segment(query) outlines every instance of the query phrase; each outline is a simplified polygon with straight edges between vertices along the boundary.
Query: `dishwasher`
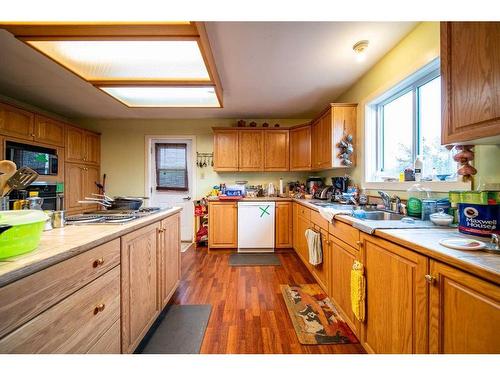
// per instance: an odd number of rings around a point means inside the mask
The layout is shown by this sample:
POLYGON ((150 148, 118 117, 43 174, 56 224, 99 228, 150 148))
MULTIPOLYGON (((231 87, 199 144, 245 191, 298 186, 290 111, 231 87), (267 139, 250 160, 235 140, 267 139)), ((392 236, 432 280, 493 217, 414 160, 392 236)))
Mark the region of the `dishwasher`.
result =
POLYGON ((238 202, 238 252, 249 252, 253 253, 262 252, 274 252, 275 238, 275 202, 238 202))

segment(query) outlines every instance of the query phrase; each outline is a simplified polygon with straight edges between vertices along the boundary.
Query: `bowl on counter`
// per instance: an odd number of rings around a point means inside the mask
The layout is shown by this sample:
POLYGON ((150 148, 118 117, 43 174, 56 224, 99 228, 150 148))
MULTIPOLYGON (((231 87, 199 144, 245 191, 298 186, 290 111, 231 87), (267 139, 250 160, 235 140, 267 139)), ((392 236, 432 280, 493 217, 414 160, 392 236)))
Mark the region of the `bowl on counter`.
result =
POLYGON ((15 210, 11 211, 0 211, 0 259, 4 259, 26 253, 35 250, 39 244, 41 235, 44 228, 45 224, 49 217, 41 210, 15 210))
POLYGON ((431 222, 436 225, 441 226, 448 226, 452 224, 454 219, 455 218, 451 215, 446 214, 442 209, 439 209, 437 213, 430 214, 429 217, 431 222))

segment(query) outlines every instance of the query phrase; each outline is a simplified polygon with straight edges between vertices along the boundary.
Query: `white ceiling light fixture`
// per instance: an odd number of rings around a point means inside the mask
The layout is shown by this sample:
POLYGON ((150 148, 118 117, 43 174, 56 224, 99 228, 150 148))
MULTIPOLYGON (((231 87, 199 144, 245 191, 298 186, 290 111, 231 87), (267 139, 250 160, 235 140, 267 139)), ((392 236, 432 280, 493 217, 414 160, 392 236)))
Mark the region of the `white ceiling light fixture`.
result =
POLYGON ((222 87, 216 68, 205 27, 202 22, 176 23, 158 24, 37 24, 0 24, 0 28, 4 28, 16 37, 78 76, 117 99, 128 107, 222 107, 222 87))
POLYGON ((367 40, 361 40, 354 44, 352 48, 355 53, 357 62, 363 62, 366 58, 366 51, 370 42, 367 40))

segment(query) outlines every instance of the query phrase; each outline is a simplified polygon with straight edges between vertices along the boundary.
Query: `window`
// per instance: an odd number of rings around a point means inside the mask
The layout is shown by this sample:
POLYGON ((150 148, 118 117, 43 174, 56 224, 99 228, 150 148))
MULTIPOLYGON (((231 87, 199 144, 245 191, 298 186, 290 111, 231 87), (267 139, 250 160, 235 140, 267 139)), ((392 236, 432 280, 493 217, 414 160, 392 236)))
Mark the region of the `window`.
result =
POLYGON ((169 190, 188 191, 187 152, 187 145, 180 143, 157 143, 155 147, 156 173, 156 190, 169 190))
POLYGON ((423 178, 432 176, 433 170, 438 175, 448 175, 448 179, 454 176, 456 171, 456 165, 452 157, 452 153, 441 145, 441 86, 438 61, 435 61, 405 80, 396 87, 388 91, 370 105, 375 117, 374 124, 369 124, 367 128, 374 125, 376 130, 367 129, 367 141, 375 144, 375 149, 367 153, 367 171, 367 179, 373 181, 379 181, 384 177, 398 177, 400 172, 409 167, 412 168, 417 155, 422 155, 424 163, 423 170, 423 178))

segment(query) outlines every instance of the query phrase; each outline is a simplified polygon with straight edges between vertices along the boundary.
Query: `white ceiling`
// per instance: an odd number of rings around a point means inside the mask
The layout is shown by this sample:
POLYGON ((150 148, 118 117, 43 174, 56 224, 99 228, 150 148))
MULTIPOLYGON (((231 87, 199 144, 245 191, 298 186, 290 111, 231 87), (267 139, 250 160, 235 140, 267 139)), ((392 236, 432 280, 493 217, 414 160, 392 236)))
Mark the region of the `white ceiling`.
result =
POLYGON ((128 108, 16 39, 6 31, 0 29, 0 93, 70 118, 310 118, 330 102, 334 100, 360 77, 407 34, 417 24, 414 22, 211 22, 206 25, 224 91, 224 109, 128 108), (351 46, 363 38, 370 41, 366 61, 357 63, 351 46))

